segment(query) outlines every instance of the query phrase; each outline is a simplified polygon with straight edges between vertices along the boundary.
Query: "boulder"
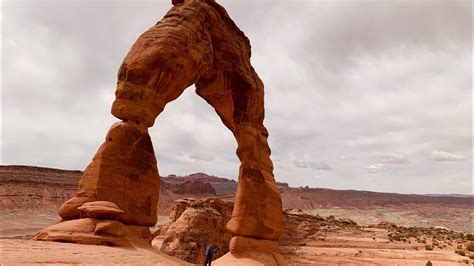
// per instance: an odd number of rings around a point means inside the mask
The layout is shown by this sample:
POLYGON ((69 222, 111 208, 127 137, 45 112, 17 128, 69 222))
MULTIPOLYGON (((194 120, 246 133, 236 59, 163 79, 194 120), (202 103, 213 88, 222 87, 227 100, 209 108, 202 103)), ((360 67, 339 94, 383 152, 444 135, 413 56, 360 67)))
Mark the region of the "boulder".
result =
POLYGON ((114 220, 124 213, 117 205, 111 202, 105 201, 95 201, 93 202, 89 202, 85 203, 80 207, 78 209, 81 218, 94 218, 99 219, 114 220))
POLYGON ((37 233, 32 238, 32 240, 63 242, 82 244, 131 247, 138 243, 145 244, 149 241, 150 233, 148 227, 138 226, 133 226, 125 225, 120 222, 113 220, 102 220, 90 218, 83 218, 62 222, 44 229, 37 233))
POLYGON ((162 252, 189 262, 203 264, 205 260, 204 252, 207 245, 212 244, 214 248, 214 257, 217 258, 229 251, 228 244, 232 236, 226 229, 226 224, 230 219, 233 206, 232 202, 223 201, 217 198, 210 198, 206 199, 191 199, 177 200, 170 216, 169 220, 160 230, 160 235, 154 239, 153 243, 161 243, 161 247, 154 244, 154 248, 159 248, 162 252))

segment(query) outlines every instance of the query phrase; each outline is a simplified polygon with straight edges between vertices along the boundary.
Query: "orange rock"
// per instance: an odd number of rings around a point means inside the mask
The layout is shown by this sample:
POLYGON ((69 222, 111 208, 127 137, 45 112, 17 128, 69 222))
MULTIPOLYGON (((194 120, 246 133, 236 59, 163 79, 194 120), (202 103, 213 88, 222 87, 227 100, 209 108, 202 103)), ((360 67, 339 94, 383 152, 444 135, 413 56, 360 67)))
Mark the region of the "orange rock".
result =
MULTIPOLYGON (((173 256, 195 264, 202 264, 204 260, 204 250, 207 245, 212 244, 215 249, 213 258, 217 259, 229 251, 229 242, 233 236, 226 229, 225 224, 230 220, 233 207, 233 202, 222 200, 218 198, 196 199, 188 198, 175 201, 167 223, 159 228, 158 232, 154 234, 153 247, 173 256)), ((238 257, 241 265, 245 262, 269 265, 282 264, 280 252, 278 244, 285 246, 298 246, 308 241, 309 238, 319 231, 322 225, 326 224, 327 220, 317 215, 311 215, 300 210, 292 209, 284 210, 285 233, 278 242, 266 240, 254 241, 254 238, 235 238, 231 244, 230 248, 232 255, 226 255, 225 265, 238 257)), ((344 220, 339 219, 332 222, 333 225, 344 226, 344 220)))
POLYGON ((163 19, 140 36, 130 50, 119 69, 115 101, 112 106, 112 114, 123 121, 112 126, 105 141, 82 176, 77 195, 62 206, 59 212, 64 219, 79 219, 78 207, 88 201, 109 201, 117 204, 125 213, 118 219, 126 224, 141 225, 153 225, 156 221, 156 205, 158 198, 158 173, 153 150, 147 129, 153 125, 156 117, 162 112, 167 104, 180 96, 187 87, 196 84, 196 93, 209 103, 236 138, 238 145, 237 154, 241 162, 238 187, 232 217, 227 226, 232 235, 271 240, 277 240, 284 232, 281 198, 273 176, 273 166, 270 156, 271 152, 267 142, 268 132, 264 126, 264 85, 250 63, 251 49, 249 40, 230 18, 225 9, 212 0, 182 0, 173 2, 173 6, 163 19))
POLYGON ((162 239, 162 243, 159 249, 163 252, 174 257, 193 263, 202 264, 205 262, 205 248, 211 243, 214 247, 214 258, 220 257, 229 251, 228 244, 232 236, 226 229, 226 224, 231 216, 233 206, 232 202, 223 201, 217 198, 210 198, 206 199, 185 199, 176 201, 168 222, 160 230, 160 234, 157 238, 162 239))
POLYGON ((107 134, 106 141, 98 150, 91 163, 86 169, 81 178, 77 195, 61 206, 59 213, 64 220, 75 219, 80 217, 78 208, 85 202, 94 201, 108 201, 116 204, 125 213, 118 218, 126 224, 149 226, 155 225, 157 218, 157 206, 159 191, 159 179, 155 156, 147 129, 140 126, 133 122, 121 122, 113 125, 107 134))
POLYGON ((116 221, 99 220, 88 218, 80 219, 63 222, 49 227, 39 232, 32 237, 33 240, 76 243, 81 244, 103 245, 112 246, 132 246, 132 242, 126 235, 126 230, 124 225, 116 221))
POLYGON ((95 201, 93 202, 88 202, 84 204, 80 207, 78 209, 80 213, 80 218, 90 218, 103 219, 114 220, 118 217, 124 213, 124 211, 120 210, 116 204, 110 202, 104 201, 95 201))
POLYGON ((229 246, 230 252, 212 263, 214 265, 223 265, 227 266, 234 265, 260 265, 271 266, 273 265, 278 266, 287 265, 283 257, 280 252, 278 244, 274 241, 243 237, 239 236, 236 236, 231 239, 229 246))

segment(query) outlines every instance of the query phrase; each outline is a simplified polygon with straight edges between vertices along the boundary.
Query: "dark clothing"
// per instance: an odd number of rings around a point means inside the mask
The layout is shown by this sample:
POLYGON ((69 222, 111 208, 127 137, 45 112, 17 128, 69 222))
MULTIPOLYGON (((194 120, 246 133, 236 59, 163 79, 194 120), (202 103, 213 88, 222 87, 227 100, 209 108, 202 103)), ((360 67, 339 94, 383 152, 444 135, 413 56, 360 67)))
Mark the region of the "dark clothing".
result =
POLYGON ((203 265, 207 266, 211 266, 212 258, 212 256, 207 256, 206 259, 205 264, 203 265))
POLYGON ((212 245, 208 245, 206 248, 205 252, 206 260, 204 264, 206 266, 210 266, 212 261, 212 258, 214 253, 214 249, 212 245))

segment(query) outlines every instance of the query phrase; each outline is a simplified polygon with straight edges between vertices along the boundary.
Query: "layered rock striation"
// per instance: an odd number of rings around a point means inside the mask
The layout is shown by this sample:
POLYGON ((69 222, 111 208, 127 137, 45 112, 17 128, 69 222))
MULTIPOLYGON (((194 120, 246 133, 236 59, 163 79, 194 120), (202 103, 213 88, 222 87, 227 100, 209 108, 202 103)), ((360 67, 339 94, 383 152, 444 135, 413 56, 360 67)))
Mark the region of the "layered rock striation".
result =
POLYGON ((231 241, 240 251, 244 242, 254 246, 263 241, 259 253, 267 246, 269 255, 275 252, 274 246, 268 243, 279 239, 283 232, 282 205, 280 194, 275 182, 268 143, 268 132, 264 125, 264 85, 250 63, 251 49, 249 40, 231 19, 223 7, 212 0, 172 0, 173 6, 163 19, 140 36, 131 48, 119 69, 115 101, 112 106, 112 114, 122 120, 111 127, 103 143, 81 177, 77 194, 61 206, 59 213, 64 220, 75 220, 81 218, 79 207, 88 202, 99 201, 108 201, 117 205, 124 213, 116 219, 123 224, 143 227, 155 225, 157 218, 157 206, 159 187, 159 176, 156 159, 148 131, 167 104, 180 96, 185 89, 195 84, 197 94, 212 106, 227 128, 232 132, 238 143, 237 154, 240 160, 239 178, 234 207, 227 229, 236 238, 231 241))

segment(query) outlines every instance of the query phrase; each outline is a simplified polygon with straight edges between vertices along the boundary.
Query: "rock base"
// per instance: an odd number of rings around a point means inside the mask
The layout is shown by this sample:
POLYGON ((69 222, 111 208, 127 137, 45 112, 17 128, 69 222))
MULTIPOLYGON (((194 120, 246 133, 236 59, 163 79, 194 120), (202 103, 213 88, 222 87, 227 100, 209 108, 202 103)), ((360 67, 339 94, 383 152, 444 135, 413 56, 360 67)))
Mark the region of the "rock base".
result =
POLYGON ((131 247, 138 243, 142 243, 150 237, 149 227, 125 225, 120 222, 113 220, 102 220, 90 218, 84 218, 75 220, 65 221, 49 227, 35 234, 31 240, 62 242, 96 245, 116 246, 131 247))
POLYGON ((231 239, 229 246, 230 251, 226 254, 212 263, 214 265, 273 265, 277 266, 288 265, 281 254, 279 248, 278 243, 274 241, 257 239, 239 236, 236 236, 231 239))

